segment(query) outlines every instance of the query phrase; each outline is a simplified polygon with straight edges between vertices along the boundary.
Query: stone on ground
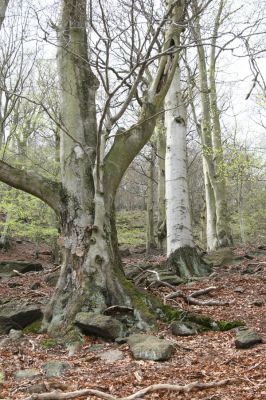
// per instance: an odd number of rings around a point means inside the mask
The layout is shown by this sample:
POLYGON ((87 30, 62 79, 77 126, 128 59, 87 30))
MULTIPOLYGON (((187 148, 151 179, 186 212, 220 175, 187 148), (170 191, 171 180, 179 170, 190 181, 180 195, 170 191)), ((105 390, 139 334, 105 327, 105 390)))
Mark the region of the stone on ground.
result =
POLYGON ((164 361, 169 359, 173 353, 174 347, 172 343, 166 340, 155 337, 150 335, 140 334, 135 334, 130 336, 129 336, 127 341, 135 359, 149 360, 158 361, 164 361))
POLYGON ((118 337, 123 336, 123 326, 121 322, 116 319, 109 316, 98 314, 89 313, 81 312, 76 315, 75 322, 78 327, 87 335, 92 335, 103 338, 109 340, 114 340, 118 337))
POLYGON ((238 329, 235 340, 235 344, 236 348, 241 349, 246 349, 252 347, 257 344, 262 343, 262 339, 257 332, 251 329, 238 329))
POLYGON ((121 360, 124 358, 123 352, 119 350, 108 350, 108 351, 101 353, 99 356, 100 359, 107 362, 113 362, 121 360))
POLYGON ((24 274, 28 272, 33 272, 42 271, 43 269, 42 264, 38 262, 22 261, 15 261, 10 260, 6 261, 1 261, 0 264, 0 277, 11 277, 18 276, 14 270, 19 272, 20 273, 24 274))
POLYGON ((59 377, 63 375, 66 369, 70 368, 70 366, 67 362, 63 362, 55 360, 51 360, 53 361, 49 361, 44 364, 43 365, 43 370, 44 370, 47 377, 59 377))
POLYGON ((41 375, 40 371, 36 369, 26 369, 22 370, 16 371, 14 375, 15 379, 19 380, 22 379, 33 379, 41 375))
POLYGON ((17 302, 10 302, 0 306, 0 334, 4 334, 8 333, 12 329, 20 330, 39 319, 42 318, 43 314, 40 305, 36 304, 21 304, 17 302))
POLYGON ((190 336, 195 335, 198 333, 199 329, 198 330, 199 327, 195 324, 187 322, 186 323, 175 321, 173 321, 170 326, 172 334, 178 336, 190 336))
POLYGON ((9 333, 9 338, 12 340, 17 340, 21 338, 22 336, 23 338, 23 332, 20 330, 11 329, 9 333))

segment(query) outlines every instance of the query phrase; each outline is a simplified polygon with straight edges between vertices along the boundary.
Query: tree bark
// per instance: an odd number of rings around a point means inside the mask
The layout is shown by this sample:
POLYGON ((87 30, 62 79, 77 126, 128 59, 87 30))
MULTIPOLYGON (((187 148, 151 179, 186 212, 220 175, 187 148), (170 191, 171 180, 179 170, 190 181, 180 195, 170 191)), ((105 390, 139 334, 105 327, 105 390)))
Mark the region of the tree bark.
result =
POLYGON ((166 224, 165 201, 165 165, 166 143, 166 138, 165 134, 164 119, 162 114, 157 119, 155 131, 157 136, 157 146, 158 168, 158 192, 157 196, 158 210, 157 235, 158 239, 158 245, 160 250, 162 251, 166 250, 166 224))
MULTIPOLYGON (((207 246, 209 250, 213 250, 218 247, 224 247, 232 244, 232 240, 227 208, 225 184, 224 178, 219 173, 219 167, 222 165, 223 159, 221 140, 221 132, 217 102, 215 78, 215 53, 212 53, 212 62, 210 70, 210 89, 208 83, 208 79, 205 50, 202 42, 197 0, 193 0, 193 12, 195 16, 195 21, 192 30, 197 46, 199 68, 200 84, 200 89, 202 112, 201 135, 204 175, 206 194, 207 224, 207 246), (214 220, 213 215, 215 211, 215 220, 216 227, 215 232, 213 228, 214 220), (214 205, 216 211, 210 209, 214 205), (207 215, 211 210, 211 215, 207 215), (211 194, 210 183, 212 188, 211 194), (213 128, 210 124, 213 123, 213 128), (213 197, 215 201, 212 201, 213 197)), ((214 34, 213 33, 214 40, 211 50, 215 52, 215 42, 218 30, 221 12, 220 6, 215 23, 214 34)))
MULTIPOLYGON (((130 163, 149 138, 153 132, 157 114, 171 81, 178 56, 173 57, 173 67, 168 73, 164 87, 159 90, 153 82, 142 107, 138 123, 127 132, 116 137, 109 152, 105 157, 105 135, 102 131, 98 150, 96 140, 97 136, 96 125, 95 97, 98 83, 90 68, 87 56, 87 45, 85 25, 86 21, 86 1, 82 0, 75 6, 71 0, 64 0, 60 36, 60 53, 58 59, 61 77, 62 97, 62 118, 68 135, 62 134, 60 142, 61 154, 62 185, 64 195, 61 215, 62 235, 60 239, 64 255, 60 277, 53 297, 46 310, 43 327, 52 335, 68 331, 78 311, 91 311, 99 314, 111 305, 121 305, 133 308, 136 325, 142 329, 148 329, 156 324, 156 314, 152 309, 153 300, 142 294, 125 279, 118 251, 114 209, 116 191, 122 177, 130 163)), ((168 58, 161 58, 155 79, 158 86, 168 58)), ((166 33, 167 45, 169 48, 173 28, 166 33)), ((173 11, 172 20, 177 21, 180 17, 180 12, 173 11)))
POLYGON ((142 103, 138 122, 127 131, 116 136, 109 152, 105 155, 106 132, 97 129, 96 112, 96 93, 99 83, 90 66, 86 29, 86 1, 62 0, 61 24, 58 33, 58 62, 61 90, 62 129, 60 143, 61 184, 52 182, 31 173, 13 168, 4 162, 0 162, 0 179, 10 185, 35 195, 48 203, 57 213, 60 219, 61 233, 59 240, 62 250, 63 258, 60 275, 55 292, 45 312, 43 327, 52 335, 62 335, 72 330, 75 316, 80 311, 89 311, 100 313, 112 305, 126 305, 134 309, 135 324, 143 330, 155 326, 157 317, 155 310, 161 303, 138 291, 124 276, 118 250, 114 208, 116 191, 123 175, 131 162, 153 133, 157 116, 172 80, 177 63, 179 47, 175 40, 177 30, 184 18, 184 2, 168 1, 168 25, 165 35, 164 52, 176 45, 176 53, 170 55, 166 54, 160 58, 157 72, 142 103))
POLYGON ((148 175, 147 197, 146 218, 147 222, 146 227, 146 251, 147 255, 151 253, 152 249, 156 248, 155 234, 154 229, 154 179, 155 157, 155 153, 154 149, 152 144, 152 146, 148 162, 149 163, 148 170, 149 168, 148 175))
POLYGON ((190 212, 187 171, 186 124, 187 119, 185 106, 182 97, 180 75, 180 69, 178 65, 173 79, 165 100, 166 151, 165 169, 166 201, 167 246, 167 255, 170 265, 176 266, 177 274, 182 277, 189 277, 195 275, 205 275, 209 272, 207 267, 200 259, 195 248, 193 239, 190 212))

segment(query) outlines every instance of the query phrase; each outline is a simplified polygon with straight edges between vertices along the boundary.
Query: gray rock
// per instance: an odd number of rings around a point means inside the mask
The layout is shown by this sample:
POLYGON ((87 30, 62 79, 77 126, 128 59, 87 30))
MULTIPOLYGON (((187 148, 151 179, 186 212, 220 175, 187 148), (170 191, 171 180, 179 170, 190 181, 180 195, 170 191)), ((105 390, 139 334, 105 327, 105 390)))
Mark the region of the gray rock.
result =
POLYGON ((128 257, 132 254, 131 253, 128 247, 124 245, 120 245, 119 248, 119 252, 121 257, 128 257))
POLYGON ((75 322, 78 327, 87 335, 94 335, 98 337, 102 337, 106 339, 114 340, 118 337, 123 336, 123 326, 121 322, 116 319, 109 316, 104 316, 106 315, 88 313, 84 312, 81 312, 76 315, 75 322))
POLYGON ((243 292, 244 294, 245 289, 242 287, 236 287, 234 290, 234 292, 242 294, 243 292))
POLYGON ((251 329, 239 328, 236 335, 235 344, 236 348, 240 349, 244 349, 252 347, 257 344, 262 343, 262 338, 259 336, 257 332, 251 329))
POLYGON ((159 339, 156 337, 150 335, 138 334, 133 335, 129 336, 127 341, 135 359, 149 360, 160 361, 168 360, 171 356, 174 349, 174 347, 172 343, 168 341, 163 339, 159 339))
POLYGON ((41 318, 43 314, 39 305, 35 304, 20 304, 16 302, 11 302, 0 306, 0 334, 5 334, 9 332, 11 328, 18 330, 22 329, 33 322, 41 318))
POLYGON ((95 345, 91 345, 88 349, 89 352, 95 352, 100 350, 104 350, 102 349, 106 346, 103 344, 93 344, 95 345))
POLYGON ((9 333, 9 338, 12 340, 17 340, 21 338, 22 336, 23 338, 23 332, 20 330, 11 329, 9 333))
POLYGON ((30 289, 32 290, 36 290, 40 288, 41 285, 40 282, 34 282, 34 283, 30 285, 30 289))
POLYGON ((99 356, 100 359, 107 362, 113 362, 118 361, 123 359, 124 357, 123 353, 119 350, 108 350, 108 351, 101 353, 99 356))
POLYGON ((57 360, 53 360, 45 363, 42 367, 47 377, 59 377, 63 375, 65 371, 65 370, 70 368, 70 364, 66 362, 56 361, 57 360))
POLYGON ((41 375, 40 371, 36 369, 27 369, 23 370, 16 371, 14 375, 15 379, 19 380, 22 379, 33 379, 41 375))
POLYGON ((48 286, 53 287, 55 287, 57 283, 60 273, 57 271, 55 272, 53 272, 49 274, 45 277, 45 282, 46 282, 48 286))
POLYGON ((173 321, 170 326, 171 331, 173 335, 180 336, 189 336, 196 335, 198 332, 197 325, 192 323, 184 323, 176 321, 173 321))
POLYGON ((251 303, 251 305, 257 306, 258 307, 262 307, 265 303, 264 301, 260 299, 255 299, 257 300, 253 300, 251 303))
POLYGON ((120 345, 123 344, 127 343, 127 337, 119 337, 115 339, 115 342, 120 345))
POLYGON ((7 260, 9 261, 4 261, 0 262, 0 277, 10 277, 17 276, 17 274, 13 271, 15 270, 23 274, 28 272, 32 272, 41 271, 43 270, 42 264, 38 262, 22 261, 17 261, 7 260))

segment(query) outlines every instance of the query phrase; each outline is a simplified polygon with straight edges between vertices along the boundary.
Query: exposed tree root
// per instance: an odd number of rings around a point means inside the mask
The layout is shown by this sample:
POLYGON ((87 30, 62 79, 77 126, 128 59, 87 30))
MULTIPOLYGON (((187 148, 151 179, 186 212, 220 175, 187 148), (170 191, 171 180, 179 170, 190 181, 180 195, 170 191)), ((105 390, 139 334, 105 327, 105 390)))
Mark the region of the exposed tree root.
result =
POLYGON ((185 385, 163 384, 155 384, 147 387, 131 395, 124 397, 117 397, 97 390, 91 389, 84 389, 66 393, 56 391, 48 393, 34 394, 28 397, 23 400, 50 400, 73 399, 85 396, 93 395, 100 398, 108 400, 134 400, 142 397, 149 393, 163 390, 168 391, 172 391, 182 393, 187 393, 193 390, 202 390, 219 387, 234 383, 237 381, 234 379, 227 379, 223 380, 214 382, 202 383, 196 382, 185 385))
POLYGON ((195 297, 198 297, 202 295, 207 294, 216 289, 218 288, 216 287, 210 287, 205 289, 201 289, 189 295, 185 295, 182 291, 179 290, 169 294, 164 297, 164 301, 166 304, 166 300, 172 299, 177 297, 181 297, 182 298, 189 304, 196 305, 209 306, 213 306, 228 305, 229 303, 228 301, 224 301, 212 300, 203 301, 195 299, 195 297))

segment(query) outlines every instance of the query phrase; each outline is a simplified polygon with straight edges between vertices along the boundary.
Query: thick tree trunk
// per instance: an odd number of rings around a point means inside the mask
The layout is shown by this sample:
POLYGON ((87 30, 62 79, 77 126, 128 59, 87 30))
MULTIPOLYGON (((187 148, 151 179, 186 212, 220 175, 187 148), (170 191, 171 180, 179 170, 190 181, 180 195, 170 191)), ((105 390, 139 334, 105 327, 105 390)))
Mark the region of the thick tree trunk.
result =
POLYGON ((155 325, 156 321, 141 295, 125 277, 123 272, 116 239, 114 211, 105 209, 100 210, 103 217, 103 226, 89 225, 80 230, 80 212, 76 216, 65 214, 63 224, 63 231, 64 235, 60 238, 63 251, 63 261, 59 280, 52 300, 46 309, 44 321, 44 326, 52 336, 56 336, 69 331, 78 312, 91 312, 100 314, 111 305, 116 305, 132 307, 134 311, 135 322, 138 327, 145 330, 155 325))

